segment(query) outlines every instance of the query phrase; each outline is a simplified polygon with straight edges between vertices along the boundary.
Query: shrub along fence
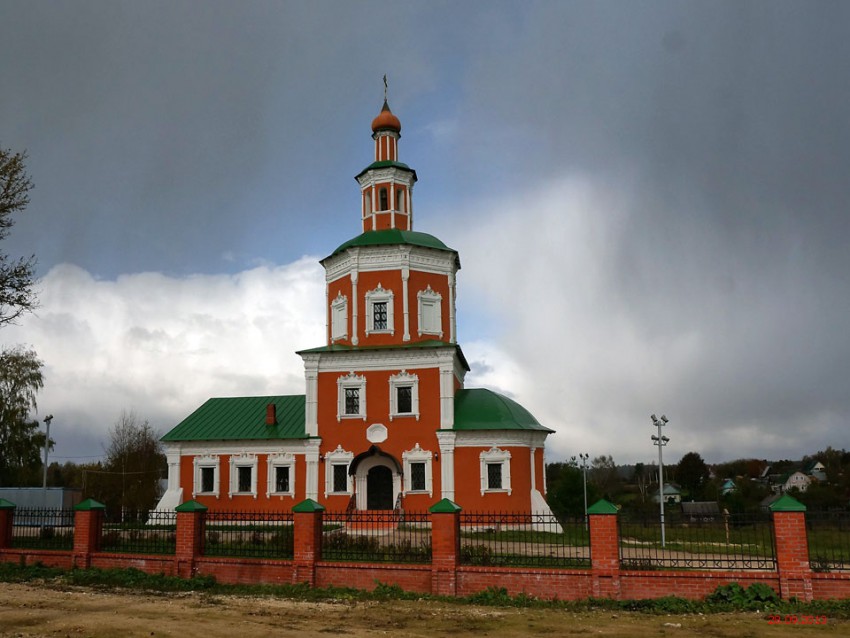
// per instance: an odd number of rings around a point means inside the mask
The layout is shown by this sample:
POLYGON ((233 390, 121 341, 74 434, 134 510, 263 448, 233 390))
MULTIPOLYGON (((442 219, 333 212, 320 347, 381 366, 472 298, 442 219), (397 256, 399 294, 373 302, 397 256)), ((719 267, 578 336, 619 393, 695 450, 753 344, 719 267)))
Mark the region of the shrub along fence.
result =
POLYGON ((603 500, 589 508, 587 520, 560 521, 551 516, 466 512, 445 498, 426 512, 325 512, 321 505, 308 499, 287 512, 216 513, 191 500, 171 512, 123 513, 111 521, 100 504, 88 499, 70 512, 17 510, 13 504, 0 500, 0 561, 68 567, 134 567, 147 572, 181 576, 210 575, 222 582, 259 583, 305 583, 321 587, 333 585, 372 589, 379 582, 408 590, 446 595, 470 595, 496 585, 516 594, 565 599, 594 597, 630 599, 675 595, 702 599, 721 585, 737 582, 744 586, 761 583, 788 599, 850 598, 850 521, 846 515, 807 515, 802 505, 787 495, 773 505, 770 519, 731 517, 717 521, 670 521, 662 544, 658 525, 619 519, 617 508, 603 500))

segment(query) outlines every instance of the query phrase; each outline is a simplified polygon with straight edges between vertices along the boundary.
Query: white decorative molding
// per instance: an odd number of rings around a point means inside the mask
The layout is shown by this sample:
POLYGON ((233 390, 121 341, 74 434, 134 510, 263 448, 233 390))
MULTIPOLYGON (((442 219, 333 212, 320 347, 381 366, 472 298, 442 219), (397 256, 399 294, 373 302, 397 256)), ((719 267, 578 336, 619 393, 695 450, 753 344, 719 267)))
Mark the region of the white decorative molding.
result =
POLYGON ((408 266, 403 266, 401 270, 402 282, 403 321, 403 341, 408 341, 410 340, 409 295, 409 283, 410 271, 408 266))
POLYGON ((353 481, 351 476, 347 472, 349 466, 354 457, 352 452, 344 450, 339 444, 334 451, 325 454, 325 488, 324 493, 325 497, 331 494, 351 494, 353 487, 353 481), (333 491, 334 477, 334 466, 345 466, 347 478, 345 492, 337 492, 333 491))
POLYGON ((519 430, 497 430, 457 431, 456 447, 484 447, 489 448, 495 446, 502 448, 507 447, 543 447, 548 433, 539 431, 519 430))
POLYGON ((268 455, 267 460, 268 471, 266 497, 275 496, 287 496, 294 497, 296 476, 295 471, 295 458, 293 454, 289 453, 277 453, 268 455), (277 468, 288 468, 288 477, 289 485, 287 490, 277 490, 277 468))
POLYGON ((340 291, 337 296, 331 303, 330 314, 331 312, 331 341, 344 340, 348 338, 348 298, 340 291))
POLYGON ((420 417, 419 408, 419 380, 418 375, 409 373, 404 369, 400 373, 389 376, 389 382, 390 411, 389 415, 390 421, 400 417, 409 417, 414 416, 418 422, 420 417), (399 389, 409 387, 411 390, 411 411, 407 412, 400 412, 399 408, 398 393, 399 389))
POLYGON ((430 497, 433 492, 432 463, 433 453, 427 450, 423 450, 417 442, 412 450, 404 451, 402 454, 404 478, 404 494, 417 493, 427 493, 430 497), (412 463, 424 463, 424 489, 413 489, 412 476, 412 463))
POLYGON ((441 486, 441 498, 445 498, 454 501, 455 497, 454 453, 456 438, 456 432, 452 431, 442 430, 436 432, 437 439, 440 450, 441 486))
POLYGON ((366 320, 365 333, 367 336, 371 334, 394 334, 394 295, 393 291, 384 289, 379 281, 376 288, 365 293, 366 313, 366 320), (386 326, 382 328, 375 328, 375 316, 374 309, 375 305, 381 303, 386 303, 386 326))
POLYGON ((387 440, 388 436, 388 429, 382 424, 377 423, 369 426, 366 431, 366 439, 371 443, 381 443, 387 440))
POLYGON ((488 493, 506 493, 510 495, 512 491, 511 486, 511 478, 510 465, 511 453, 494 446, 488 450, 481 452, 479 456, 480 460, 481 495, 488 493), (495 466, 500 467, 500 486, 491 486, 489 482, 489 466, 495 466))
POLYGON ((337 418, 338 422, 345 418, 357 418, 366 421, 366 380, 365 376, 357 375, 354 371, 350 371, 348 375, 341 376, 337 379, 338 391, 338 403, 337 418), (353 390, 358 389, 358 411, 350 413, 346 412, 346 390, 353 390))
POLYGON ((406 245, 386 245, 353 247, 335 255, 327 257, 321 262, 325 269, 326 283, 331 283, 345 276, 350 276, 352 272, 369 272, 398 270, 408 265, 413 271, 454 277, 460 266, 457 254, 449 251, 405 244, 406 245))
POLYGON ((193 461, 194 469, 194 484, 192 493, 193 498, 199 494, 210 495, 218 497, 220 492, 220 465, 218 455, 207 454, 205 455, 199 455, 195 456, 193 461), (205 468, 213 468, 213 491, 202 491, 202 470, 205 468))
POLYGON ((229 461, 230 476, 228 497, 232 497, 235 495, 250 495, 257 499, 257 474, 258 460, 257 455, 244 450, 240 455, 231 455, 229 461), (249 467, 251 471, 251 483, 249 491, 239 491, 239 485, 238 468, 244 468, 249 467))
POLYGON ((418 335, 422 336, 423 334, 436 335, 442 338, 443 334, 442 323, 442 295, 434 291, 429 284, 426 289, 422 290, 417 293, 418 307, 418 335))

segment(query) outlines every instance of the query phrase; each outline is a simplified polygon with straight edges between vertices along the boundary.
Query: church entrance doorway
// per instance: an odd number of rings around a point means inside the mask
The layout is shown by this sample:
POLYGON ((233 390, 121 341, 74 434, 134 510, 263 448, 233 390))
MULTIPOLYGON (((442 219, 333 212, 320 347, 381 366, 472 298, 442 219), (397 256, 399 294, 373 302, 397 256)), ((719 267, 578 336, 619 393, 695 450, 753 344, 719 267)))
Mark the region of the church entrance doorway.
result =
POLYGON ((389 467, 382 465, 377 465, 369 469, 367 476, 367 509, 372 510, 393 510, 393 475, 392 471, 389 467))

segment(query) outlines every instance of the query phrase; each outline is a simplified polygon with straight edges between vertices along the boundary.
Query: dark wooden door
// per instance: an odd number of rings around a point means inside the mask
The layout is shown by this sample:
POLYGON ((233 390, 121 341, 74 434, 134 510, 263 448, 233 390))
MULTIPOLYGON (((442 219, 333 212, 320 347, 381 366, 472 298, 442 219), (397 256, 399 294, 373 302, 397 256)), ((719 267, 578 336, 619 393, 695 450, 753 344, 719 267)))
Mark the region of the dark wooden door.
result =
POLYGON ((368 471, 367 478, 367 508, 371 510, 389 510, 393 509, 393 482, 392 471, 387 466, 375 466, 368 471))

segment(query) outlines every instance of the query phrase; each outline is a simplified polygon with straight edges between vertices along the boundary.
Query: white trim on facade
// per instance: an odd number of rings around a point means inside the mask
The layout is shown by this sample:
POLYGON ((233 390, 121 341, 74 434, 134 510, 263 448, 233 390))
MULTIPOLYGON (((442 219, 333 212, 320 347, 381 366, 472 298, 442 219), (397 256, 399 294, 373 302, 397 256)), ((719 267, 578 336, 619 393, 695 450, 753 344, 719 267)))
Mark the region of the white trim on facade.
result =
POLYGON ((194 477, 193 491, 192 492, 193 498, 199 494, 211 496, 218 498, 220 493, 220 460, 218 455, 207 454, 202 456, 195 456, 193 462, 194 469, 193 473, 194 477), (212 468, 214 472, 213 477, 213 491, 202 492, 202 468, 212 468))
POLYGON ((353 452, 343 450, 339 444, 334 451, 325 454, 325 488, 324 493, 325 497, 332 495, 351 495, 353 488, 353 477, 347 473, 347 469, 354 458, 353 452), (345 466, 347 478, 347 488, 345 492, 337 492, 333 491, 334 479, 334 466, 345 466))
POLYGON ((408 373, 405 369, 399 373, 390 376, 388 381, 389 385, 389 391, 390 405, 389 418, 392 422, 395 418, 414 417, 418 421, 420 417, 419 406, 419 380, 417 375, 408 373), (400 412, 398 408, 398 388, 411 387, 411 412, 400 412))
POLYGON ((359 419, 366 420, 366 380, 365 376, 357 375, 354 371, 350 371, 348 375, 341 376, 337 379, 338 391, 338 398, 337 421, 344 419, 359 419), (359 389, 358 402, 358 413, 346 413, 346 389, 359 389))
POLYGON ((442 321, 442 295, 434 291, 429 284, 426 289, 422 290, 417 293, 418 306, 418 335, 421 336, 424 334, 435 335, 442 339, 443 334, 442 321))
POLYGON ((290 453, 276 453, 268 455, 267 460, 268 471, 266 497, 275 496, 285 496, 294 497, 295 493, 296 474, 295 471, 295 457, 290 453), (285 491, 277 491, 276 470, 283 467, 289 468, 289 489, 285 491))
POLYGON ((367 336, 371 334, 394 334, 394 294, 392 290, 384 289, 379 281, 376 288, 365 293, 366 313, 366 318, 365 333, 367 336), (375 305, 381 303, 386 303, 386 328, 375 328, 375 316, 374 309, 375 305))
POLYGON ((404 494, 416 494, 427 493, 430 497, 433 492, 432 462, 433 456, 432 451, 422 450, 418 442, 411 450, 405 451, 402 454, 404 478, 404 494), (412 489, 412 478, 411 463, 424 463, 424 474, 425 484, 423 490, 416 490, 412 489))
POLYGON ((436 434, 440 451, 441 459, 440 463, 441 473, 441 498, 446 498, 454 502, 455 496, 454 455, 456 436, 456 432, 448 431, 437 431, 436 434))
POLYGON ((480 462, 481 496, 483 496, 487 493, 506 493, 509 495, 512 493, 510 463, 511 455, 510 451, 500 449, 495 445, 488 450, 481 452, 479 456, 480 462), (492 465, 498 465, 501 469, 501 487, 490 487, 489 480, 489 472, 488 467, 492 465))
POLYGON ((239 455, 231 455, 229 461, 230 476, 228 496, 251 496, 256 499, 257 497, 257 479, 258 459, 256 454, 244 452, 239 455), (239 491, 239 468, 250 468, 251 471, 250 486, 250 491, 239 491))

